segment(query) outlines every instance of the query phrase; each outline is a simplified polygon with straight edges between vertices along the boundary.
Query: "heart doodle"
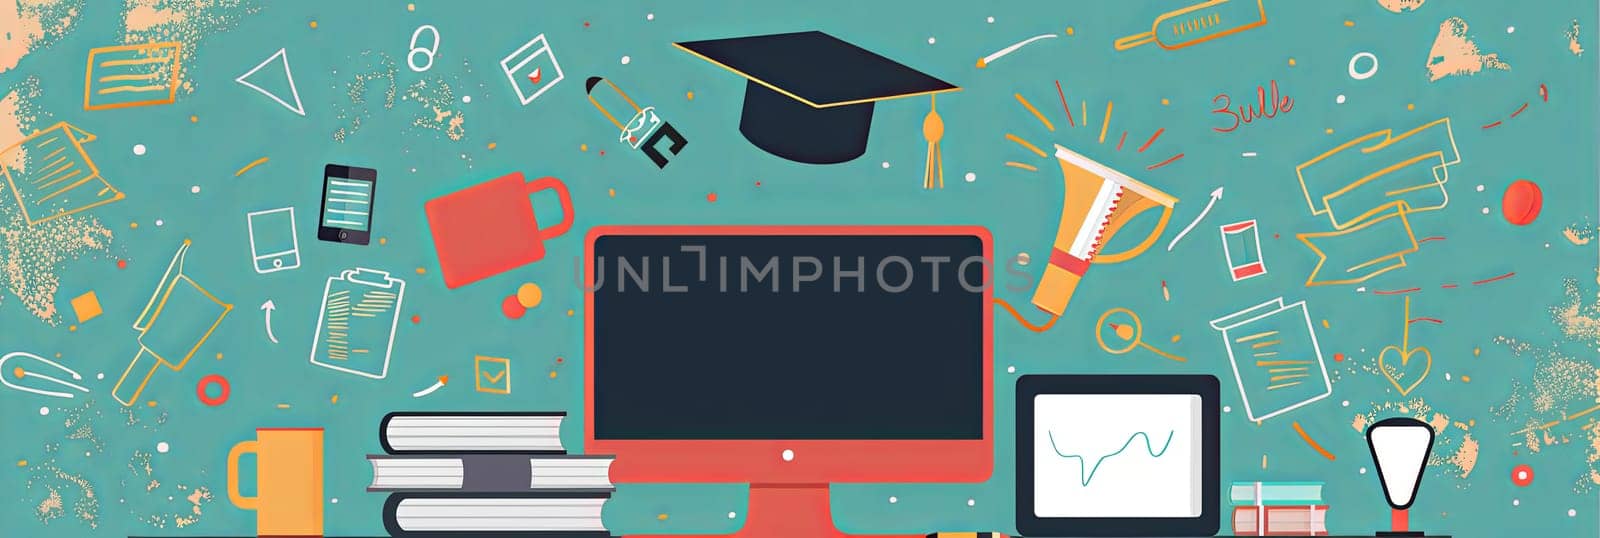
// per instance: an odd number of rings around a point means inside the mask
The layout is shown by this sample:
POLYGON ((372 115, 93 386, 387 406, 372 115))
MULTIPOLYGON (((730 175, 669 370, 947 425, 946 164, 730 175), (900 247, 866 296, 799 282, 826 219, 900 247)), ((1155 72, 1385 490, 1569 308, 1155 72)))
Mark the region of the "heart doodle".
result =
POLYGON ((1406 396, 1420 384, 1427 376, 1431 368, 1432 359, 1430 351, 1425 347, 1420 346, 1406 350, 1399 346, 1390 345, 1383 348, 1380 352, 1378 359, 1378 366, 1383 376, 1399 391, 1402 396, 1406 396), (1410 362, 1414 356, 1419 354, 1423 356, 1421 371, 1409 385, 1402 386, 1396 375, 1401 379, 1409 378, 1414 368, 1410 366, 1410 362), (1392 359, 1386 361, 1386 356, 1392 351, 1399 356, 1399 366, 1393 369, 1395 373, 1391 373, 1392 359))

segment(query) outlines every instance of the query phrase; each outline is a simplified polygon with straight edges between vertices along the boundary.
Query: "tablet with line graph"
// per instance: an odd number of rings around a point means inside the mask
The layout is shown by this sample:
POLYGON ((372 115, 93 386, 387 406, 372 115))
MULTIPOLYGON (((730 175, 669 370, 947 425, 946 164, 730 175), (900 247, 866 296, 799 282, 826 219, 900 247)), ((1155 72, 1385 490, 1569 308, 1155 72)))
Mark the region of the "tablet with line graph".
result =
POLYGON ((1208 375, 1038 375, 1019 378, 1016 429, 1018 435, 1017 524, 1024 535, 1172 535, 1211 536, 1219 526, 1217 519, 1217 411, 1218 379, 1208 375))

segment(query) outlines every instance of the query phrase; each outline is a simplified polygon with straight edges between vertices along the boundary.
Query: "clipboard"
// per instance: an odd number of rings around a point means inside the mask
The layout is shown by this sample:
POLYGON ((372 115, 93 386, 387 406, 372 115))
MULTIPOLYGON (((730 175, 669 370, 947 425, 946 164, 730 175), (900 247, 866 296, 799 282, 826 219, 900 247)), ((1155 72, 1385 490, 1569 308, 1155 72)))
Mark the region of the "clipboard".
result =
POLYGON ((394 337, 404 296, 405 282, 383 271, 359 267, 347 270, 327 279, 309 361, 313 364, 369 378, 382 379, 386 377, 394 337))

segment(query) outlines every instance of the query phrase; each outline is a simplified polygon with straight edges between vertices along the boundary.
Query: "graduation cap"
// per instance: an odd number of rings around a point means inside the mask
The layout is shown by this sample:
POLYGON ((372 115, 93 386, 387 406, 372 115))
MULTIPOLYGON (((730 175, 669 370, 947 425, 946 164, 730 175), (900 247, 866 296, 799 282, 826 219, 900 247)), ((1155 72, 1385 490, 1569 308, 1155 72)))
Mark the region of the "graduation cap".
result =
MULTIPOLYGON (((674 43, 676 47, 748 79, 739 131, 753 144, 774 155, 796 162, 816 164, 842 163, 857 158, 865 152, 875 102, 884 100, 957 91, 958 87, 820 31, 801 32, 674 43)), ((930 168, 934 161, 936 138, 928 128, 936 122, 938 135, 942 135, 943 125, 932 111, 923 129, 930 142, 930 168)))

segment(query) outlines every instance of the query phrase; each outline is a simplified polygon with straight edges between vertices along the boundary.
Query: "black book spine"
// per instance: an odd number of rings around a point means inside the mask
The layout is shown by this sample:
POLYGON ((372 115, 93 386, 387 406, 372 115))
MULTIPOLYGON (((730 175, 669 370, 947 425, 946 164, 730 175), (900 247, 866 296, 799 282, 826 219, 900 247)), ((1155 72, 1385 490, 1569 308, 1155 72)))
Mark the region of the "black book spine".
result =
MULTIPOLYGON (((614 538, 610 533, 602 531, 433 531, 416 532, 404 530, 398 523, 397 512, 400 503, 407 498, 500 498, 523 497, 552 497, 535 493, 519 494, 473 494, 451 493, 420 493, 398 494, 389 495, 382 509, 382 522, 387 533, 393 538, 460 538, 472 536, 484 536, 500 538, 614 538)), ((605 498, 610 496, 606 493, 591 493, 589 494, 563 494, 554 496, 570 498, 605 498)))

